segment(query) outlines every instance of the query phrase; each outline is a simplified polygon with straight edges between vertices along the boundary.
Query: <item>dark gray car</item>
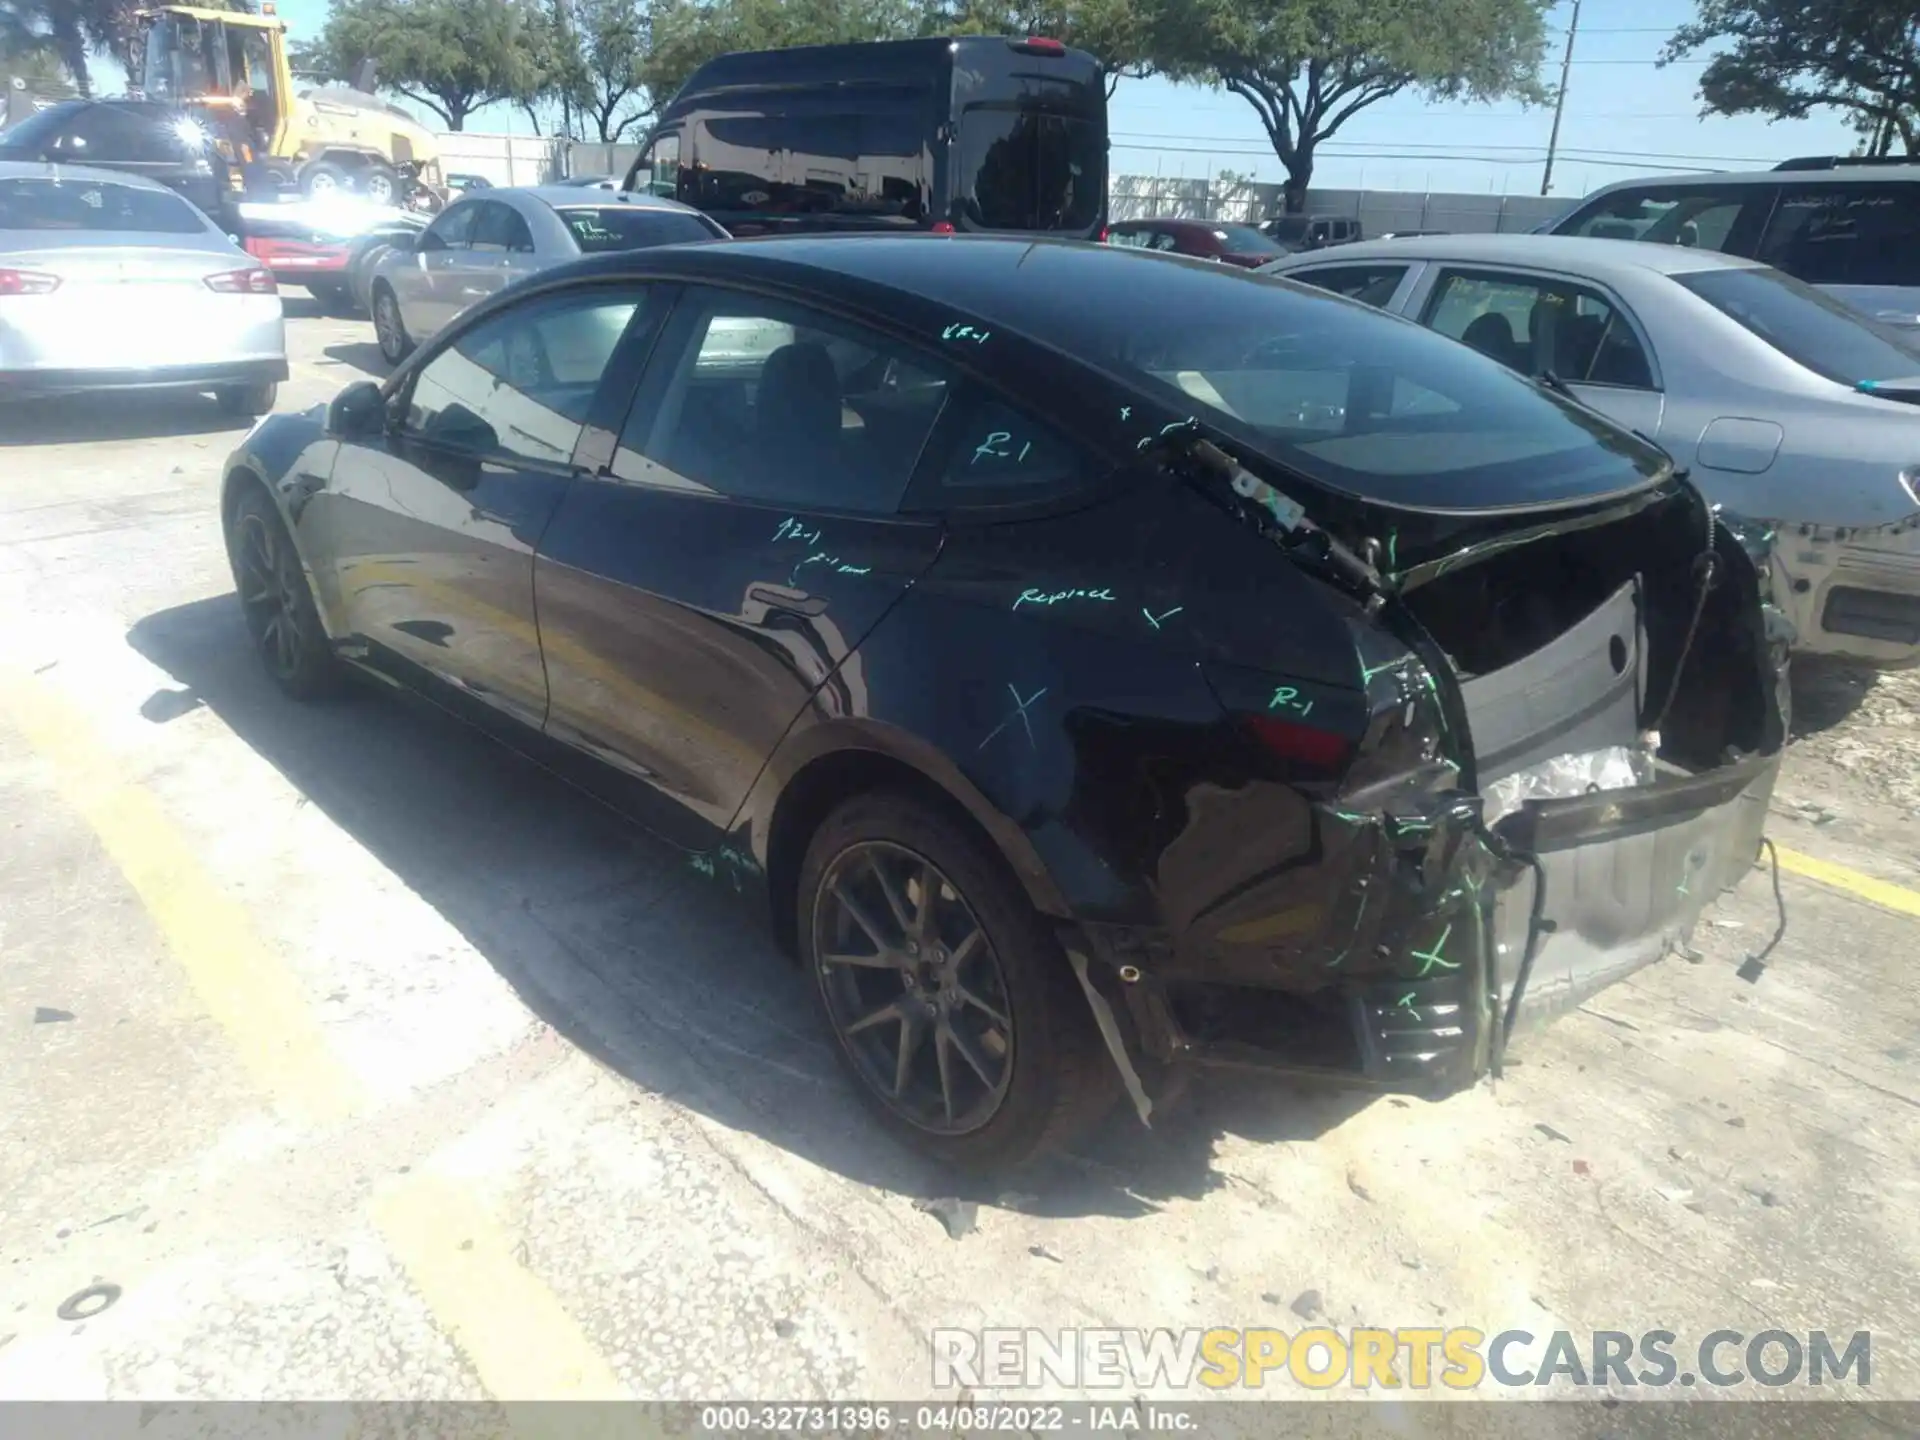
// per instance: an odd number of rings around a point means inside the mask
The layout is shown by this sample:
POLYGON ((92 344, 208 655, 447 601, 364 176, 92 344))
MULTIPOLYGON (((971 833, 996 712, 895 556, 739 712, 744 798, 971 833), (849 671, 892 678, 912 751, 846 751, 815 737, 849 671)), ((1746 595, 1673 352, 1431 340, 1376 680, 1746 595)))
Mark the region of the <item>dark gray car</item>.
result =
POLYGON ((415 239, 396 237, 372 266, 368 291, 381 353, 394 364, 469 307, 530 274, 590 254, 727 238, 725 229, 692 208, 658 196, 614 194, 581 187, 492 188, 459 198, 415 239))

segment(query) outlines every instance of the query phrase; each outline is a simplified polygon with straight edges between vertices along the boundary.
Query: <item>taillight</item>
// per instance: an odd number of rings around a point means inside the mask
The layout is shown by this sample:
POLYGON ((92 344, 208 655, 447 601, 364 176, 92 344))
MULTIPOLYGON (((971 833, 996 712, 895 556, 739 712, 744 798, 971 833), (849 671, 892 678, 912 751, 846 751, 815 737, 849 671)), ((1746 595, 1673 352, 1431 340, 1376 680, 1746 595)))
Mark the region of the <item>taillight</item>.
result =
POLYGON ((1103 225, 1098 236, 1098 243, 1104 244, 1109 242, 1110 233, 1109 228, 1103 225))
POLYGON ((1265 750, 1291 765, 1303 765, 1314 770, 1335 772, 1346 763, 1352 747, 1347 736, 1301 722, 1270 715, 1243 714, 1240 718, 1243 725, 1265 750))
POLYGON ((0 296, 48 294, 57 289, 61 282, 59 277, 45 273, 7 269, 0 269, 0 296))
POLYGON ((1024 39, 1010 39, 1008 43, 1014 49, 1021 52, 1054 56, 1063 56, 1066 52, 1066 47, 1061 41, 1048 37, 1029 36, 1024 39))
POLYGON ((209 289, 220 293, 265 295, 277 293, 277 284, 270 270, 250 266, 250 268, 221 273, 207 277, 205 283, 209 289))
POLYGON ((934 223, 930 228, 930 233, 938 235, 952 235, 957 233, 954 225, 946 221, 940 221, 934 223))

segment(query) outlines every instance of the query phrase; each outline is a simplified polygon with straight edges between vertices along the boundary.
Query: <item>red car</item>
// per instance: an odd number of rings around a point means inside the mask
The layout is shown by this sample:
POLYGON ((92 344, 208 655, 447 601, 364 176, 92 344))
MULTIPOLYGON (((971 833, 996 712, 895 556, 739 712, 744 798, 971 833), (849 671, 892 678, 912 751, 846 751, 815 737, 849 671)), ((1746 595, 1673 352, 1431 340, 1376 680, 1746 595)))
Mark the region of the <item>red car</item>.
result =
POLYGON ((1293 252, 1251 225, 1190 219, 1143 219, 1112 223, 1106 236, 1110 244, 1181 254, 1249 268, 1253 268, 1293 252))

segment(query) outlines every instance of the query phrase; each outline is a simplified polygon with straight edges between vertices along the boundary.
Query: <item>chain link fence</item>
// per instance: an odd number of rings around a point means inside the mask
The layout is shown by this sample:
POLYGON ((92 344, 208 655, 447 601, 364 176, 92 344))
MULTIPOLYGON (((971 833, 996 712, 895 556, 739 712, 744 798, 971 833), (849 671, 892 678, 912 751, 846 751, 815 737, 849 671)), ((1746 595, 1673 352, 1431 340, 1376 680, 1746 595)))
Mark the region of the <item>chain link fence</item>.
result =
MULTIPOLYGON (((1575 202, 1566 198, 1455 193, 1317 189, 1309 190, 1305 213, 1357 219, 1365 236, 1412 229, 1460 233, 1529 232, 1560 216, 1575 202)), ((1281 186, 1234 179, 1207 180, 1125 175, 1112 178, 1109 194, 1110 219, 1174 218, 1256 223, 1283 211, 1281 186)))

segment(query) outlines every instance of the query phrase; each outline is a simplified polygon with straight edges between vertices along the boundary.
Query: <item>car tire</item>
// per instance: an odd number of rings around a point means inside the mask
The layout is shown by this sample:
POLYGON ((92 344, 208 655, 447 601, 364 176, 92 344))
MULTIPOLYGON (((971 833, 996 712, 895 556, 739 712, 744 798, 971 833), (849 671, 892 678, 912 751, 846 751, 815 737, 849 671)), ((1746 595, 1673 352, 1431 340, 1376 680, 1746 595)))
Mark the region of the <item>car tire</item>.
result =
POLYGON ((359 192, 370 202, 385 206, 399 206, 403 197, 402 188, 398 175, 390 166, 375 162, 362 171, 359 177, 359 192))
POLYGON ((221 409, 228 414, 245 417, 259 417, 271 413, 277 400, 277 382, 264 382, 259 384, 221 387, 215 391, 215 398, 221 409))
POLYGON ((797 901, 800 951, 815 1001, 859 1094, 889 1129, 920 1151, 960 1169, 982 1171, 1013 1169, 1074 1141, 1108 1112, 1117 1094, 1117 1073, 1094 1024, 1088 1002, 1051 931, 996 854, 952 819, 909 795, 880 792, 854 797, 833 812, 814 834, 800 868, 797 901))
POLYGON ((301 170, 298 183, 301 194, 312 199, 316 194, 324 196, 352 190, 353 186, 353 172, 333 161, 313 161, 301 170))
POLYGON ((376 282, 372 291, 372 315, 378 346, 383 357, 392 365, 399 365, 414 348, 414 343, 407 333, 403 317, 392 287, 382 282, 376 282))
POLYGON ((342 690, 346 673, 322 627, 302 562, 273 503, 258 486, 248 485, 235 503, 226 534, 229 559, 247 628, 255 651, 271 679, 288 696, 302 701, 326 698, 342 690))

